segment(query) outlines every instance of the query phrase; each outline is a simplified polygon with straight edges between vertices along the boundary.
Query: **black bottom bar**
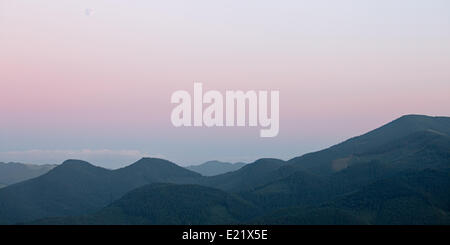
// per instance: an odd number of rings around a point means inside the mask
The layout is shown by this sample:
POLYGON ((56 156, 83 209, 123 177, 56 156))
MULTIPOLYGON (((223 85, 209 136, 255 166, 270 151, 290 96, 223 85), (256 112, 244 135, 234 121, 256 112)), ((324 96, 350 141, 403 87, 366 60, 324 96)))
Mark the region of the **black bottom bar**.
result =
POLYGON ((11 239, 16 242, 23 240, 30 240, 34 242, 45 243, 53 242, 61 244, 67 242, 84 244, 86 243, 101 242, 102 245, 109 242, 129 244, 172 244, 276 244, 280 242, 292 242, 292 244, 311 244, 327 242, 344 242, 354 244, 364 244, 368 242, 378 242, 383 243, 396 241, 400 242, 413 241, 426 241, 427 243, 445 241, 450 236, 450 226, 232 226, 220 225, 218 226, 0 226, 0 233, 2 240, 11 239))

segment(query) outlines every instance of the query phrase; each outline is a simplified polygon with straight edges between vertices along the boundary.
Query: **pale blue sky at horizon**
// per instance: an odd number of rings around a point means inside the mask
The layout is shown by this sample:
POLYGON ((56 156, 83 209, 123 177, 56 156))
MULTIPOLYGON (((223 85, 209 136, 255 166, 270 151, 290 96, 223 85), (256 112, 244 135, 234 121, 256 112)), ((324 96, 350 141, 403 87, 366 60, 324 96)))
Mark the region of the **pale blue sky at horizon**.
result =
POLYGON ((0 162, 14 161, 41 164, 58 164, 69 158, 86 160, 96 165, 112 168, 128 165, 144 156, 162 157, 181 165, 199 164, 211 160, 251 162, 264 157, 288 159, 313 151, 319 150, 372 130, 406 114, 423 114, 433 116, 450 116, 450 0, 354 0, 282 1, 254 0, 244 1, 170 0, 166 1, 122 0, 44 0, 38 1, 0 0, 0 162), (175 128, 169 119, 174 105, 170 103, 170 95, 177 90, 192 92, 194 82, 202 82, 205 90, 280 90, 280 133, 275 138, 259 138, 260 127, 175 128))

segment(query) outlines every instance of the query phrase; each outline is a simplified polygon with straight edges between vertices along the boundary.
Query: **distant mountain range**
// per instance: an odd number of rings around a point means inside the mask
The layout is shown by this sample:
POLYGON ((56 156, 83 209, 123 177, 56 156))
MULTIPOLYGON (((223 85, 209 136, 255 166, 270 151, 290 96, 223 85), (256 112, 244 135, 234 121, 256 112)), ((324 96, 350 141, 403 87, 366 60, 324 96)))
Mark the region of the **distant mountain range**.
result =
POLYGON ((18 163, 14 162, 4 163, 0 162, 0 188, 9 185, 40 176, 41 175, 46 173, 57 165, 38 165, 18 163))
POLYGON ((53 217, 86 214, 97 210, 119 198, 127 192, 147 184, 159 182, 185 184, 194 183, 196 179, 201 178, 200 174, 188 170, 166 160, 151 158, 144 158, 131 165, 117 170, 110 170, 95 166, 81 160, 68 160, 42 176, 12 185, 0 189, 0 223, 10 223, 25 222, 45 217, 53 217))
POLYGON ((237 170, 213 176, 204 176, 161 159, 145 158, 127 167, 116 170, 106 170, 78 160, 69 160, 41 176, 0 189, 0 224, 26 223, 37 224, 450 224, 450 117, 404 116, 366 134, 353 138, 324 150, 308 154, 286 161, 275 159, 260 159, 237 170))
POLYGON ((241 168, 247 164, 242 162, 232 163, 217 161, 209 161, 202 164, 198 165, 187 166, 186 168, 192 171, 199 173, 204 176, 212 176, 222 174, 229 172, 235 171, 241 168))

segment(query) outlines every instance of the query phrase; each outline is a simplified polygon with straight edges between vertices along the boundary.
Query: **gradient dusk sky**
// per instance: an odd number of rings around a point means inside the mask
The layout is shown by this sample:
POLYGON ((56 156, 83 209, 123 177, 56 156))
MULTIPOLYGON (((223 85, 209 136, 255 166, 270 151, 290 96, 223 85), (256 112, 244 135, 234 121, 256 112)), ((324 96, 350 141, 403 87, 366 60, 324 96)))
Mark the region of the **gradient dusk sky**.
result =
POLYGON ((23 0, 0 0, 0 162, 58 163, 68 158, 79 158, 103 166, 113 168, 129 164, 142 156, 162 157, 182 165, 197 164, 207 160, 252 161, 262 157, 273 157, 287 159, 326 147, 375 128, 405 114, 450 115, 450 0, 395 0, 263 1, 230 1, 58 0, 27 1, 23 0), (259 138, 259 128, 175 128, 170 122, 170 114, 174 106, 170 102, 171 93, 180 89, 192 92, 194 81, 202 82, 205 90, 280 90, 280 134, 274 138, 259 138))

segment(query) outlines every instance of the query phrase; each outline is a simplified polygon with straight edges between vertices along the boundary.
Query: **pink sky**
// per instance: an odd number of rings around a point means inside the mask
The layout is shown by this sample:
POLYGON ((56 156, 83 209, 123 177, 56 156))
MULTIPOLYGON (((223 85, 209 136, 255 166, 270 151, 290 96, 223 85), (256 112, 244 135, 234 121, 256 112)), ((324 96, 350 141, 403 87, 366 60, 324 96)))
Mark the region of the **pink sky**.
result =
MULTIPOLYGON (((450 115, 450 4, 446 1, 316 1, 286 1, 282 4, 270 1, 194 1, 188 4, 184 1, 101 1, 97 0, 67 1, 44 0, 40 2, 0 0, 0 11, 0 152, 16 152, 15 157, 0 160, 29 161, 17 152, 35 150, 48 152, 57 151, 97 150, 142 152, 146 154, 162 156, 181 164, 191 164, 213 159, 235 161, 256 159, 260 157, 277 157, 285 159, 325 147, 370 130, 405 114, 450 115), (174 128, 170 122, 170 94, 179 89, 192 91, 194 81, 202 82, 205 90, 280 90, 280 135, 271 139, 259 139, 257 128, 218 128, 212 129, 174 128)), ((41 157, 37 162, 46 163, 51 160, 41 157)), ((99 159, 99 164, 108 165, 99 159)))

